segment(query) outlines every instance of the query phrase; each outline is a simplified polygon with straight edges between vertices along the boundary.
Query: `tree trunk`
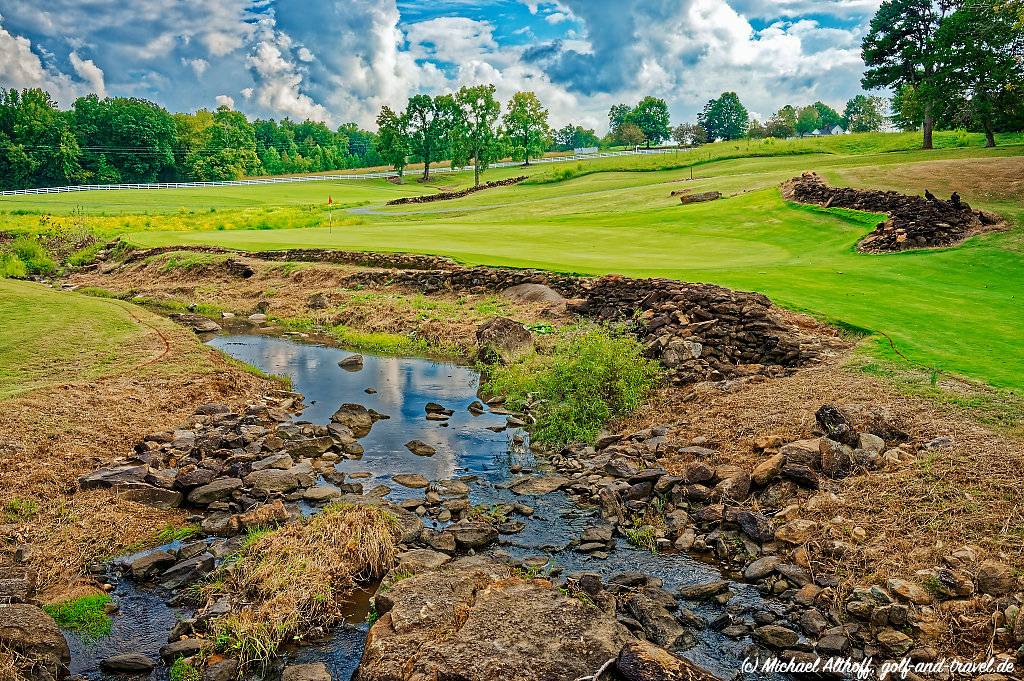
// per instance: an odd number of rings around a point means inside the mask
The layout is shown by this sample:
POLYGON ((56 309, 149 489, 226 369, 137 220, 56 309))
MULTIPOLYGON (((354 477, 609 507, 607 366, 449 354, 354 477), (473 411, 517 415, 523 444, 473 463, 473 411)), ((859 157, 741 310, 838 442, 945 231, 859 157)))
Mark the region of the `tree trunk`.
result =
POLYGON ((986 147, 996 147, 996 142, 994 136, 994 130, 991 119, 990 117, 986 115, 983 120, 984 129, 986 138, 986 147))
POLYGON ((423 178, 424 182, 429 181, 430 164, 429 160, 425 160, 424 165, 424 169, 423 178))
POLYGON ((933 149, 933 137, 934 119, 931 112, 931 105, 926 105, 924 114, 923 125, 923 149, 933 149))
POLYGON ((474 150, 474 166, 475 186, 479 186, 480 182, 479 154, 479 150, 474 150))

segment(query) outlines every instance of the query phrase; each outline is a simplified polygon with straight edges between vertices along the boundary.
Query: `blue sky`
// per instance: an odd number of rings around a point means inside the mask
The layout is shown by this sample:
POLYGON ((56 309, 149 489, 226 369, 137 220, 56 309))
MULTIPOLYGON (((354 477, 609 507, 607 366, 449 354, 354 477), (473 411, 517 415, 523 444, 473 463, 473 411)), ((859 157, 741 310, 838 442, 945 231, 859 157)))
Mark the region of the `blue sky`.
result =
POLYGON ((878 0, 329 0, 0 0, 0 83, 7 87, 45 87, 65 106, 85 92, 149 98, 175 111, 227 104, 250 115, 317 119, 336 125, 353 120, 368 127, 382 104, 400 107, 410 94, 447 92, 477 82, 494 82, 503 100, 518 90, 534 90, 551 111, 552 124, 580 123, 604 133, 608 107, 652 94, 668 100, 675 122, 689 121, 709 98, 733 89, 756 116, 765 117, 786 103, 803 104, 819 99, 839 108, 860 89, 859 43, 878 0))

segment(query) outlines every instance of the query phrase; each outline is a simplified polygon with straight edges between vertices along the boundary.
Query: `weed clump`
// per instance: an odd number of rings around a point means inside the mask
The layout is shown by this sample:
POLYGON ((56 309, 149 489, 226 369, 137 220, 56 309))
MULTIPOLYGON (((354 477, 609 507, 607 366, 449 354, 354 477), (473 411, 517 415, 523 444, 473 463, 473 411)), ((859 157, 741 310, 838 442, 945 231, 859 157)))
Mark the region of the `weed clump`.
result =
POLYGON ((277 653, 280 645, 295 634, 332 625, 342 617, 340 602, 344 594, 359 581, 384 572, 394 565, 400 533, 397 517, 386 509, 363 505, 333 504, 303 522, 272 531, 258 531, 250 534, 236 559, 229 562, 219 583, 221 595, 227 595, 239 608, 213 622, 215 648, 238 658, 242 669, 263 668, 277 653))
POLYGON ((490 367, 483 391, 487 396, 504 395, 507 405, 516 410, 528 409, 537 422, 531 436, 533 441, 552 446, 564 446, 574 442, 592 443, 609 420, 629 413, 638 408, 661 376, 657 362, 644 357, 640 343, 624 333, 601 327, 593 327, 588 329, 569 331, 557 339, 550 354, 529 354, 509 364, 490 367))

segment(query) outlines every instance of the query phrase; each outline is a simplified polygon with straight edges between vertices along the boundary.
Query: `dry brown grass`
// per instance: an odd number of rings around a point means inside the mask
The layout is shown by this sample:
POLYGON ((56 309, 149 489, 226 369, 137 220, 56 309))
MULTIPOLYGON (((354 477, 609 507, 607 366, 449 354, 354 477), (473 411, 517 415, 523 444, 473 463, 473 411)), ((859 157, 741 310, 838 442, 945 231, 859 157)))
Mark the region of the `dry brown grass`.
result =
MULTIPOLYGON (((901 394, 889 383, 866 375, 855 368, 834 363, 800 371, 793 376, 749 383, 727 390, 702 385, 693 396, 677 390, 664 390, 629 427, 663 424, 668 413, 677 419, 671 429, 670 440, 686 445, 696 439, 719 452, 712 463, 737 465, 749 470, 766 456, 752 448, 755 438, 777 434, 785 442, 811 437, 816 408, 831 403, 858 417, 872 410, 888 412, 912 438, 905 464, 898 467, 826 482, 821 492, 837 494, 838 499, 814 512, 804 509, 801 516, 819 521, 824 529, 820 539, 841 539, 854 545, 854 550, 841 561, 829 561, 818 554, 815 568, 838 574, 846 583, 876 583, 894 575, 909 577, 918 569, 933 567, 943 556, 964 545, 980 546, 981 554, 1004 559, 1011 566, 1024 562, 1024 510, 1019 503, 1019 491, 1024 485, 1024 443, 1019 436, 999 434, 975 422, 968 411, 901 394), (918 447, 938 436, 951 437, 951 447, 925 451, 918 447), (858 526, 866 531, 866 540, 854 542, 852 530, 858 526)), ((674 456, 663 461, 669 470, 679 471, 688 457, 674 456)), ((801 497, 805 502, 813 493, 803 490, 801 497)))
POLYGON ((890 165, 885 166, 884 178, 879 176, 877 167, 857 167, 838 169, 832 172, 855 186, 885 189, 896 189, 912 194, 922 194, 925 188, 941 196, 947 196, 957 190, 967 201, 998 202, 1017 202, 1024 193, 1024 157, 1011 157, 939 160, 914 163, 890 165))
POLYGON ((181 426, 198 405, 215 401, 243 405, 271 387, 268 381, 245 372, 200 345, 190 331, 172 326, 162 336, 146 335, 150 347, 139 347, 140 356, 160 358, 155 362, 127 372, 86 383, 74 382, 75 376, 66 376, 67 382, 41 388, 0 403, 0 509, 13 502, 34 509, 23 517, 0 518, 0 562, 7 560, 18 546, 27 545, 31 553, 30 565, 40 571, 39 586, 45 597, 55 595, 73 585, 90 563, 110 558, 153 540, 156 533, 168 523, 182 521, 182 511, 162 511, 134 503, 119 501, 108 491, 78 492, 76 479, 101 464, 130 453, 134 445, 147 434, 181 426))
POLYGON ((244 548, 237 559, 223 573, 223 588, 213 595, 228 595, 237 610, 214 623, 218 648, 237 657, 243 669, 264 664, 274 657, 283 641, 306 632, 326 629, 342 617, 342 599, 360 581, 382 574, 394 565, 400 533, 396 515, 377 506, 335 503, 305 521, 254 537, 244 548))

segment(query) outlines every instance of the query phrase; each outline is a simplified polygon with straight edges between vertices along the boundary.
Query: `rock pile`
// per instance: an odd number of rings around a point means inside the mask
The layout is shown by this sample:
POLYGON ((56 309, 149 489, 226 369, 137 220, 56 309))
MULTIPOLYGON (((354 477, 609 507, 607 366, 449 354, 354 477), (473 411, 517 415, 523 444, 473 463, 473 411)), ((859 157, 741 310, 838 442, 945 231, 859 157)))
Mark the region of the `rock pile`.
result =
POLYGON ((904 195, 893 191, 863 190, 829 187, 822 177, 812 172, 807 172, 782 184, 782 195, 788 200, 831 207, 839 207, 887 214, 889 218, 858 243, 858 249, 865 252, 893 252, 917 248, 939 247, 957 244, 972 235, 992 228, 1001 222, 996 216, 973 209, 954 193, 949 200, 941 200, 925 191, 925 197, 904 195))
MULTIPOLYGON (((758 645, 752 656, 770 651, 792 659, 841 656, 898 659, 906 654, 919 662, 934 659, 942 629, 940 612, 966 612, 977 606, 978 594, 985 593, 983 607, 997 616, 996 638, 1009 649, 1019 647, 1017 623, 1024 625, 1024 596, 1009 568, 995 561, 980 565, 970 550, 955 552, 936 568, 914 576, 914 581, 894 580, 854 591, 844 600, 839 580, 826 570, 810 570, 812 557, 818 563, 840 560, 867 536, 862 528, 844 526, 839 538, 821 523, 802 517, 805 511, 827 512, 834 495, 824 490, 832 479, 902 464, 913 456, 892 427, 872 428, 876 433, 855 429, 846 414, 828 404, 817 411, 816 437, 792 442, 766 436, 754 445, 763 457, 751 470, 719 463, 716 450, 670 442, 665 426, 600 439, 595 447, 571 447, 552 457, 552 463, 568 480, 566 491, 578 502, 599 506, 603 518, 586 529, 574 547, 595 557, 605 557, 615 535, 650 549, 691 551, 711 557, 765 594, 778 597, 782 605, 748 612, 735 611, 713 626, 734 639, 751 636, 758 645), (687 461, 671 474, 658 464, 660 460, 687 461), (833 605, 839 598, 844 604, 839 611, 833 605)), ((683 601, 729 598, 727 581, 686 588, 676 596, 683 601)))
POLYGON ((519 176, 501 180, 493 181, 462 190, 447 192, 447 191, 436 194, 410 197, 404 197, 388 201, 386 205, 393 205, 416 204, 461 198, 477 192, 492 188, 515 185, 527 179, 527 176, 519 176))

